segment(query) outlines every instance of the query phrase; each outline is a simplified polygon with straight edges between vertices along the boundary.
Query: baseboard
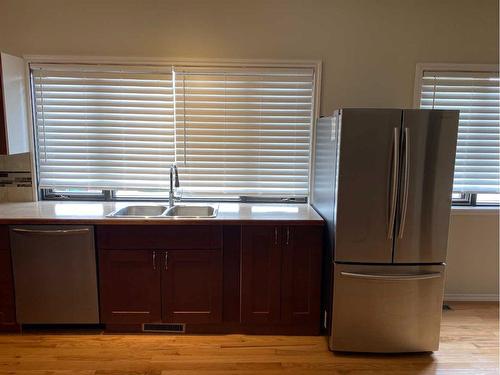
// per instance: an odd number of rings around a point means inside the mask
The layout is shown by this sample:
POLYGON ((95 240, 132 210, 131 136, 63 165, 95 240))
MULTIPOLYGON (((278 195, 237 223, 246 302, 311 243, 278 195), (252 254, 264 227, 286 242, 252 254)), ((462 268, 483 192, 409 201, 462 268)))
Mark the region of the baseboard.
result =
POLYGON ((499 295, 497 294, 455 294, 451 293, 453 294, 445 294, 444 297, 444 301, 499 301, 499 295))

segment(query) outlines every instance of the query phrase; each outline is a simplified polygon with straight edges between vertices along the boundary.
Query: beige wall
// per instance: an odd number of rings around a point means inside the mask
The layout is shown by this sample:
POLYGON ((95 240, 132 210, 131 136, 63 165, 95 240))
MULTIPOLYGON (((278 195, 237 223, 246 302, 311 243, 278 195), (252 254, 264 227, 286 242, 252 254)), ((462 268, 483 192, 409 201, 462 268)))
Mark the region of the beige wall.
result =
POLYGON ((447 278, 445 294, 448 300, 473 299, 492 299, 499 294, 499 218, 497 212, 484 212, 480 214, 465 212, 455 211, 451 217, 448 251, 447 256, 447 278))
POLYGON ((372 106, 403 107, 412 105, 415 64, 419 62, 498 63, 498 0, 176 0, 172 1, 148 0, 0 0, 0 49, 14 54, 57 54, 164 57, 302 59, 321 59, 324 63, 322 114, 330 113, 334 108, 342 106, 372 106))
MULTIPOLYGON (((334 108, 346 106, 411 107, 413 99, 415 65, 419 62, 474 63, 498 64, 498 0, 179 0, 171 1, 149 0, 0 0, 0 50, 14 54, 54 54, 149 57, 295 59, 319 59, 323 61, 321 112, 328 115, 334 108)), ((447 293, 462 294, 467 293, 490 294, 498 291, 498 222, 495 216, 468 215, 452 217, 447 293)), ((0 164, 17 163, 2 158, 0 164)))

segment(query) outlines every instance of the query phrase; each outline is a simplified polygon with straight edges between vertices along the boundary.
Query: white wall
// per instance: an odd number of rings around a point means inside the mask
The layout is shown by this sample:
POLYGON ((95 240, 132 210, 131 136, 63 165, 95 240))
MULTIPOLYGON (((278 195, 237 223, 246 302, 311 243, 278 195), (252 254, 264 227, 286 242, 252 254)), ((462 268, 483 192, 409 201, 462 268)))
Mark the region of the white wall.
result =
MULTIPOLYGON (((415 65, 422 62, 498 64, 498 0, 170 0, 88 0, 84 1, 50 0, 0 0, 0 50, 13 54, 53 54, 148 57, 296 59, 321 59, 323 63, 321 114, 330 114, 334 108, 345 106, 390 107, 412 107, 415 65)), ((498 219, 494 216, 453 216, 451 224, 448 277, 446 292, 454 294, 490 294, 498 292, 498 219)), ((0 158, 0 166, 19 162, 8 158, 0 158)), ((23 194, 10 192, 7 197, 22 198, 23 194)), ((21 156, 21 163, 28 165, 27 158, 21 156)))

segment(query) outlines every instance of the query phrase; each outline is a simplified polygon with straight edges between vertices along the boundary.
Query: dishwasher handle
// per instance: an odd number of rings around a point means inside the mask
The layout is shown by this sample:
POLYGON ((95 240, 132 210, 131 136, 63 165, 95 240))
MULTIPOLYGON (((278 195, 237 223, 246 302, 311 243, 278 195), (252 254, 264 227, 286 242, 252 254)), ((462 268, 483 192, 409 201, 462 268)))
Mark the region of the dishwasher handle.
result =
POLYGON ((40 229, 34 229, 16 228, 12 228, 12 231, 17 233, 28 234, 35 234, 58 235, 65 235, 80 234, 89 233, 89 228, 67 229, 48 230, 40 229))

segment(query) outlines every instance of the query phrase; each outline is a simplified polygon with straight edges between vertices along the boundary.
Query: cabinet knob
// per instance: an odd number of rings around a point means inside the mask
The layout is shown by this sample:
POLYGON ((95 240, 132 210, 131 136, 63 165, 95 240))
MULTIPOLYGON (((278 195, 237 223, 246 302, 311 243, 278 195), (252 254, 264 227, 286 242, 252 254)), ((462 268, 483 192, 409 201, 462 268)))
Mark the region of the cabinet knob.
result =
POLYGON ((165 270, 168 270, 168 251, 166 251, 165 254, 165 270))
POLYGON ((152 255, 153 269, 154 270, 156 270, 156 251, 153 251, 152 255))

